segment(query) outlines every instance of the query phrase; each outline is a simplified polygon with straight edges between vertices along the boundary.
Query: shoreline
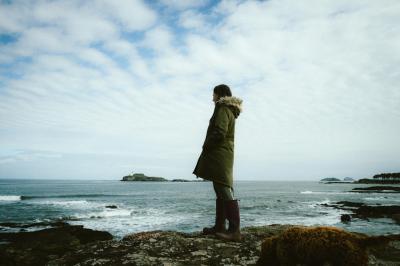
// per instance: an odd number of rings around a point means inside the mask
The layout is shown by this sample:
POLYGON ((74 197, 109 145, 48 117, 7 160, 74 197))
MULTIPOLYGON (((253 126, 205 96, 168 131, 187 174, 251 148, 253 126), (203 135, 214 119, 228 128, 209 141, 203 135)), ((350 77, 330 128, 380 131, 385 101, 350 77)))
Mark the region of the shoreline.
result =
MULTIPOLYGON (((7 233, 0 233, 0 241, 8 240, 9 243, 0 243, 0 255, 8 265, 40 264, 45 265, 74 265, 78 263, 82 265, 120 265, 124 264, 145 265, 219 265, 227 264, 232 265, 256 265, 260 255, 261 242, 266 238, 279 235, 285 230, 297 225, 283 225, 279 224, 247 227, 242 228, 243 238, 241 242, 227 242, 216 239, 213 235, 204 235, 200 232, 186 233, 175 231, 151 231, 128 234, 122 239, 117 239, 107 232, 88 229, 78 225, 62 225, 33 232, 7 233)), ((368 251, 370 261, 376 265, 397 265, 389 263, 400 263, 400 258, 392 255, 400 253, 400 235, 397 235, 391 245, 381 244, 377 247, 368 251)))

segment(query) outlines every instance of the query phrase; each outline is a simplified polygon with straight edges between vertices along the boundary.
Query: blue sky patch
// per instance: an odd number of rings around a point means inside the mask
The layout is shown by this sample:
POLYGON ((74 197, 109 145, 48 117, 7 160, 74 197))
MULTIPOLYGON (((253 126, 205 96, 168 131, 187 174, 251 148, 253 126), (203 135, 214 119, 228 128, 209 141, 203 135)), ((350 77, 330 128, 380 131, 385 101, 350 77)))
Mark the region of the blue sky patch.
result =
POLYGON ((9 44, 13 43, 17 41, 18 37, 16 34, 0 34, 0 44, 9 44))

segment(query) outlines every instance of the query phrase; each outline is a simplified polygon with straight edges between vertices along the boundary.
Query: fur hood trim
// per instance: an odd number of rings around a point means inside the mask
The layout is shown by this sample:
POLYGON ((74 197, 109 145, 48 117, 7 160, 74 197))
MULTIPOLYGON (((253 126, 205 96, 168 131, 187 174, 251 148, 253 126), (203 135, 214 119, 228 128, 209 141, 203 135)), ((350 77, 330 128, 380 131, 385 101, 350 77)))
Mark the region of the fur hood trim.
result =
POLYGON ((231 108, 234 113, 235 117, 238 117, 239 115, 242 111, 242 104, 243 100, 237 97, 231 96, 224 96, 226 97, 221 97, 217 102, 218 104, 222 104, 226 105, 231 108))

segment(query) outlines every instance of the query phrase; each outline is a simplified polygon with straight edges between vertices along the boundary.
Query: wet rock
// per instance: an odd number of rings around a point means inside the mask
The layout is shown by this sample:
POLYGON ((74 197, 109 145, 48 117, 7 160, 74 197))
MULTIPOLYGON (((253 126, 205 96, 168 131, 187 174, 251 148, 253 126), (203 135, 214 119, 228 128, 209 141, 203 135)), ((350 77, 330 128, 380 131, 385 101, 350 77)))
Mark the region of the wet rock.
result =
POLYGON ((400 214, 394 214, 392 217, 393 220, 397 222, 396 223, 400 225, 400 214))
POLYGON ((136 233, 127 235, 121 240, 104 241, 95 246, 84 245, 60 258, 56 259, 52 263, 60 265, 72 265, 79 262, 82 265, 90 265, 95 261, 105 258, 110 260, 102 265, 213 265, 255 265, 258 258, 261 240, 265 237, 283 230, 289 227, 284 225, 275 225, 275 226, 243 228, 243 241, 238 243, 234 242, 225 242, 217 239, 213 236, 196 233, 185 233, 169 231, 156 231, 136 233), (95 252, 100 249, 104 251, 100 253, 95 252))
POLYGON ((342 215, 341 216, 341 222, 346 223, 351 222, 351 216, 348 214, 344 214, 342 215))
POLYGON ((367 205, 363 203, 357 202, 341 201, 334 204, 320 204, 323 206, 330 207, 343 210, 350 211, 352 212, 351 216, 354 218, 358 218, 367 220, 371 218, 390 218, 396 221, 397 218, 400 213, 400 206, 394 205, 384 206, 376 204, 374 205, 367 205))
POLYGON ((26 223, 18 223, 6 222, 0 223, 0 227, 17 228, 23 228, 42 227, 55 227, 68 226, 69 224, 64 221, 61 219, 59 220, 47 222, 26 223))
POLYGON ((0 233, 0 242, 7 242, 7 244, 1 246, 0 253, 0 257, 2 261, 2 265, 44 265, 47 261, 55 259, 69 251, 74 250, 83 244, 101 240, 107 240, 112 239, 112 235, 107 232, 97 231, 83 228, 83 226, 67 226, 52 228, 31 232, 7 233, 0 233))
POLYGON ((107 208, 112 209, 116 209, 119 208, 115 205, 108 205, 104 207, 107 208))
POLYGON ((394 186, 372 186, 372 187, 354 188, 353 187, 352 192, 369 193, 400 193, 400 187, 394 186))

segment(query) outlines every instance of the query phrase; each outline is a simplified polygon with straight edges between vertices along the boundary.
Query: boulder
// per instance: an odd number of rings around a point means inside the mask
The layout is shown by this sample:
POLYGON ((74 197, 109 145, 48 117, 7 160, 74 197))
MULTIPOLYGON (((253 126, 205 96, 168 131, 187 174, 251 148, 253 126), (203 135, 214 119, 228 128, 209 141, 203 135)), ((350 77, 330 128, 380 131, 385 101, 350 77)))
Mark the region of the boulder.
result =
POLYGON ((43 265, 51 258, 57 258, 65 253, 76 249, 81 245, 96 241, 109 240, 113 238, 108 232, 98 231, 87 229, 82 226, 63 225, 59 227, 45 229, 37 231, 31 232, 5 233, 0 233, 0 242, 6 243, 0 247, 0 257, 2 261, 2 265, 43 265))
MULTIPOLYGON (((264 239, 262 243, 260 257, 257 263, 258 266, 285 265, 348 265, 367 266, 370 259, 368 252, 367 247, 387 247, 389 242, 400 241, 400 235, 388 236, 369 236, 357 233, 353 233, 334 227, 324 227, 326 226, 314 227, 297 226, 288 229, 277 235, 264 239)), ((393 259, 398 262, 400 258, 395 258, 396 251, 391 250, 391 255, 385 259, 391 260, 393 259)), ((379 257, 386 256, 388 252, 385 252, 381 249, 379 257)))

